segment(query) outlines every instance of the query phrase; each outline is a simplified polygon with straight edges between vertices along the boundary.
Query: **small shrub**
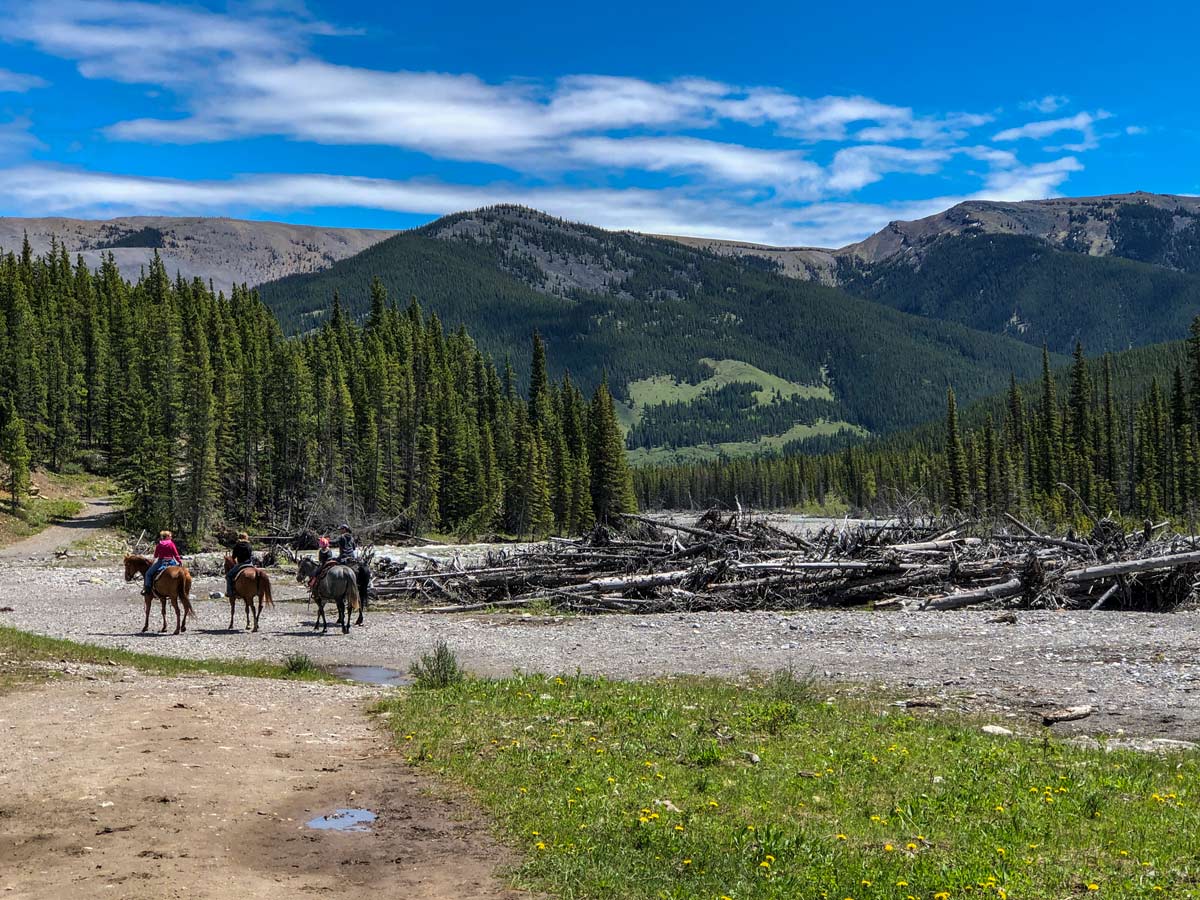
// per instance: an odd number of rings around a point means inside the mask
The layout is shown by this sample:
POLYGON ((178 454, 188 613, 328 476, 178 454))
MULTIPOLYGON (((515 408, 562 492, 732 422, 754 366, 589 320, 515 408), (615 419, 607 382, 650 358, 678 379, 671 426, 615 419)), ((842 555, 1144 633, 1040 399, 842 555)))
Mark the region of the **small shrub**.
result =
POLYGON ((799 709, 796 704, 786 700, 774 699, 765 702, 751 703, 746 706, 742 718, 746 727, 752 732, 764 732, 774 735, 781 733, 799 719, 799 709))
POLYGON ((444 640, 438 640, 435 644, 432 652, 422 654, 419 660, 411 665, 409 671, 414 679, 414 686, 420 689, 441 689, 457 685, 464 680, 465 675, 456 657, 444 640))
POLYGON ((285 657, 283 664, 286 675, 294 676, 314 674, 320 671, 320 667, 309 655, 302 653, 292 653, 285 657))
POLYGON ((816 678, 810 673, 799 677, 792 667, 774 672, 764 686, 764 693, 771 698, 799 707, 815 702, 819 697, 819 685, 816 678))
POLYGON ((719 765, 721 761, 721 756, 716 740, 710 740, 693 747, 686 758, 690 764, 699 767, 707 767, 719 765))

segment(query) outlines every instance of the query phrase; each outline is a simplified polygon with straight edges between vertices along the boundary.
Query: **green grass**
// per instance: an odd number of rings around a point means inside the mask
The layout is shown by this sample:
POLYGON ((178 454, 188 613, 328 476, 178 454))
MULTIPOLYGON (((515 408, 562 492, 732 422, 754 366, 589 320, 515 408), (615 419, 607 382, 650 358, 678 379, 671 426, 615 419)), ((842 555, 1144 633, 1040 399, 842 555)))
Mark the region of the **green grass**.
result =
POLYGON ((0 625, 0 673, 8 672, 10 679, 15 673, 24 678, 45 673, 34 664, 40 662, 67 662, 105 664, 135 668, 152 674, 169 675, 203 674, 277 678, 290 678, 296 680, 337 680, 313 665, 294 670, 289 666, 256 661, 206 660, 189 660, 128 651, 36 635, 0 625))
POLYGON ((772 450, 780 450, 791 442, 818 436, 829 436, 842 432, 849 432, 865 436, 869 434, 859 426, 843 421, 829 421, 821 419, 813 423, 798 423, 779 435, 767 435, 752 441, 728 442, 677 448, 659 447, 650 449, 641 447, 627 451, 627 459, 634 465, 653 465, 709 461, 727 457, 745 456, 772 450))
POLYGON ((951 898, 1200 897, 1196 842, 1200 827, 1200 761, 1195 753, 1161 757, 1127 751, 1095 752, 1053 741, 992 738, 967 719, 918 717, 898 708, 841 698, 829 702, 809 684, 786 676, 748 686, 697 680, 626 683, 588 677, 518 677, 497 681, 472 681, 441 691, 411 691, 382 703, 399 746, 411 761, 469 786, 525 858, 514 877, 521 885, 563 898, 822 898, 947 900, 951 898))
POLYGON ((631 382, 628 386, 630 403, 619 404, 619 417, 626 428, 639 421, 644 407, 671 402, 690 402, 706 392, 737 382, 758 384, 759 390, 753 395, 759 404, 769 403, 777 391, 786 400, 794 397, 833 400, 832 390, 825 381, 825 372, 821 373, 822 382, 818 384, 801 384, 790 381, 742 361, 730 359, 719 360, 704 358, 699 361, 712 370, 714 375, 696 384, 681 382, 669 375, 657 375, 631 382))

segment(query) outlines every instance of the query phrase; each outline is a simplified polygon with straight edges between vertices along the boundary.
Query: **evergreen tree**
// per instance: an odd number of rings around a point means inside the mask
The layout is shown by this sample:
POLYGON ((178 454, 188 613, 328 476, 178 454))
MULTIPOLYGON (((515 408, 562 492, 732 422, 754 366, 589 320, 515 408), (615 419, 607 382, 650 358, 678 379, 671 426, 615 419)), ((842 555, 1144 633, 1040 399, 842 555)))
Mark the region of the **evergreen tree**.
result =
POLYGON ((970 503, 967 459, 959 428, 956 399, 952 388, 947 391, 946 435, 947 459, 947 494, 950 504, 959 511, 967 511, 970 503))
POLYGON ((5 488, 10 496, 12 511, 17 512, 29 486, 31 453, 27 444, 25 425, 10 398, 5 414, 5 421, 0 433, 0 460, 6 465, 5 488))
POLYGON ((593 395, 590 408, 590 454, 592 507, 595 520, 602 523, 619 523, 621 514, 635 512, 637 507, 631 476, 625 454, 625 445, 615 413, 614 403, 606 382, 602 381, 593 395))

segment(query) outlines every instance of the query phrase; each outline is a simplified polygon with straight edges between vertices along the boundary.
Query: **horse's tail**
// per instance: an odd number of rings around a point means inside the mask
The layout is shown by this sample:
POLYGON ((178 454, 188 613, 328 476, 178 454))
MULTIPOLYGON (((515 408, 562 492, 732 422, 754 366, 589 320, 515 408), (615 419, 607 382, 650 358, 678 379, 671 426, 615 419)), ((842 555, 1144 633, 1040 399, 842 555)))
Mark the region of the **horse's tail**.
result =
POLYGON ((188 571, 184 568, 180 582, 180 600, 187 614, 195 617, 195 612, 190 603, 190 598, 192 581, 192 577, 188 571))
POLYGON ((269 576, 265 571, 259 570, 258 575, 258 592, 265 606, 273 606, 272 590, 269 576))
POLYGON ((360 606, 360 597, 356 581, 351 578, 346 591, 346 598, 349 611, 353 612, 358 610, 360 606))

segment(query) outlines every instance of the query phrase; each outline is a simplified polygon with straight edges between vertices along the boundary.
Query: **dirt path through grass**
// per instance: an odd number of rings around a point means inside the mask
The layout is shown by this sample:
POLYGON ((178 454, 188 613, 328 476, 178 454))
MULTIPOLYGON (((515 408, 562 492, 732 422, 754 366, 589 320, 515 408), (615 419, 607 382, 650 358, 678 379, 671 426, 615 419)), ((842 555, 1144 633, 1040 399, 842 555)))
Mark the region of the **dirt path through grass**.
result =
POLYGON ((84 508, 72 519, 49 527, 36 534, 0 549, 0 560, 17 560, 53 558, 57 550, 67 547, 78 541, 92 538, 113 524, 117 514, 116 501, 110 498, 84 500, 84 508))
POLYGON ((440 795, 438 787, 403 764, 364 712, 375 693, 350 685, 217 677, 167 678, 96 667, 87 674, 0 695, 0 896, 27 898, 97 897, 150 898, 375 898, 386 896, 448 900, 513 898, 497 874, 510 858, 467 804, 440 795), (308 828, 305 822, 343 808, 367 808, 378 816, 369 831, 344 833, 308 828))

